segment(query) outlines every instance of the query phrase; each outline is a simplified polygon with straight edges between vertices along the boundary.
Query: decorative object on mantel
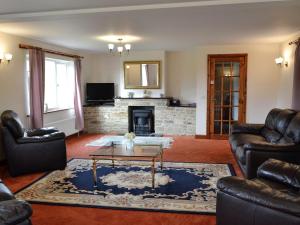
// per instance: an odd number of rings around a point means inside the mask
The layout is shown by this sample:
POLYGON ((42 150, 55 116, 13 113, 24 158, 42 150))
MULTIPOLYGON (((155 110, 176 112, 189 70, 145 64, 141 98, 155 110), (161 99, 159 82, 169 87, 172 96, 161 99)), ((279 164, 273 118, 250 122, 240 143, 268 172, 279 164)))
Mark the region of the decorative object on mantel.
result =
MULTIPOLYGON (((174 139, 170 137, 148 137, 138 136, 134 138, 134 144, 141 145, 162 145, 163 148, 170 148, 172 143, 173 143, 174 139)), ((86 146, 100 147, 105 146, 111 146, 113 142, 113 144, 120 145, 124 143, 125 136, 105 136, 101 138, 93 141, 87 144, 86 146)))
POLYGON ((147 90, 144 90, 143 95, 144 98, 148 98, 151 97, 151 91, 147 90))
MULTIPOLYGON (((127 43, 128 44, 123 44, 123 38, 118 38, 118 42, 119 42, 116 48, 116 49, 120 56, 121 56, 124 50, 125 49, 128 55, 129 53, 129 52, 131 49, 131 44, 127 43)), ((114 53, 115 45, 113 43, 109 43, 108 46, 109 51, 112 55, 114 53)))
POLYGON ((133 98, 134 96, 134 92, 128 92, 128 96, 129 98, 133 98))
POLYGON ((124 135, 124 139, 123 143, 126 147, 127 150, 132 150, 134 146, 134 140, 136 136, 134 132, 129 132, 131 133, 127 133, 124 135))
POLYGON ((120 209, 136 209, 140 210, 177 212, 214 214, 216 211, 217 180, 223 177, 235 175, 231 164, 182 163, 164 162, 163 170, 158 170, 155 176, 155 190, 151 186, 151 173, 149 173, 149 162, 145 161, 116 161, 115 168, 110 167, 111 160, 102 160, 98 162, 102 164, 97 169, 97 177, 98 179, 97 188, 93 187, 92 171, 93 161, 89 159, 72 159, 68 164, 65 170, 60 170, 54 171, 34 182, 29 186, 17 193, 16 198, 39 204, 70 205, 84 207, 102 207, 120 209))

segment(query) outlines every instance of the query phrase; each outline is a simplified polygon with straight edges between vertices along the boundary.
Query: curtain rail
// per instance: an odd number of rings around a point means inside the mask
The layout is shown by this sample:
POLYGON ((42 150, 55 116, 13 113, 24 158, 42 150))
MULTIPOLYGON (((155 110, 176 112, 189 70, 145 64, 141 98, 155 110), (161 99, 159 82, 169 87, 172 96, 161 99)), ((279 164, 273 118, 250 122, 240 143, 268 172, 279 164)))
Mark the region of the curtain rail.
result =
POLYGON ((23 44, 19 44, 19 48, 26 49, 38 49, 42 50, 47 53, 63 56, 67 57, 76 58, 83 59, 84 57, 78 55, 70 54, 58 51, 47 49, 42 48, 40 47, 34 46, 23 44))
POLYGON ((288 43, 290 44, 288 45, 291 45, 296 44, 296 45, 300 43, 300 36, 298 39, 288 43))

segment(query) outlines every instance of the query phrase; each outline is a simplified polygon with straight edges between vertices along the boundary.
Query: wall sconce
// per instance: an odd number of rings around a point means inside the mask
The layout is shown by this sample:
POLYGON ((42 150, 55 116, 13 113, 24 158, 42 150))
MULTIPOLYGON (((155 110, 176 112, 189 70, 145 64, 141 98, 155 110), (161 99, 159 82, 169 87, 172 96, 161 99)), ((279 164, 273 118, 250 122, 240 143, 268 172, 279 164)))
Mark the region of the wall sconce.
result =
POLYGON ((0 63, 4 62, 4 60, 8 63, 10 63, 11 59, 12 61, 13 55, 10 53, 6 53, 0 52, 0 63))
POLYGON ((287 68, 288 66, 288 61, 286 60, 282 57, 279 57, 275 59, 275 63, 278 65, 282 66, 284 64, 287 68))

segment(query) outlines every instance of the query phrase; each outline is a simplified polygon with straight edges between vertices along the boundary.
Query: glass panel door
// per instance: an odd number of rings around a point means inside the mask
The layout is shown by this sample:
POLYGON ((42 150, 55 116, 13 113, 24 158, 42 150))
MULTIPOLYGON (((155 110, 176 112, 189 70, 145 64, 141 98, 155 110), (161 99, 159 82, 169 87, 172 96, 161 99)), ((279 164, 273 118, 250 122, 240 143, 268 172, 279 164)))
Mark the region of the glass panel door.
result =
POLYGON ((218 55, 215 59, 209 58, 210 71, 209 78, 210 85, 209 86, 209 94, 210 98, 209 111, 210 122, 209 126, 209 130, 210 136, 227 136, 230 132, 230 128, 233 123, 239 122, 243 122, 245 116, 243 115, 245 111, 244 109, 245 105, 244 103, 246 82, 245 75, 246 71, 241 71, 245 69, 245 61, 243 57, 239 57, 235 58, 230 55, 230 58, 226 57, 222 58, 218 55))

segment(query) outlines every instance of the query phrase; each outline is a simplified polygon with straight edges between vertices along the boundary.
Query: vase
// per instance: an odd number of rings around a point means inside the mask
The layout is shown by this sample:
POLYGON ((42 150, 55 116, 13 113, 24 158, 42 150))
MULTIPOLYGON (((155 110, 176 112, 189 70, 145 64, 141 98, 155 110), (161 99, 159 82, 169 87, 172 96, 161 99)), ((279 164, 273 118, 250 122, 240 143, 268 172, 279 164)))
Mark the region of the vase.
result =
POLYGON ((125 144, 127 150, 132 150, 134 146, 134 141, 132 140, 127 140, 125 144))

